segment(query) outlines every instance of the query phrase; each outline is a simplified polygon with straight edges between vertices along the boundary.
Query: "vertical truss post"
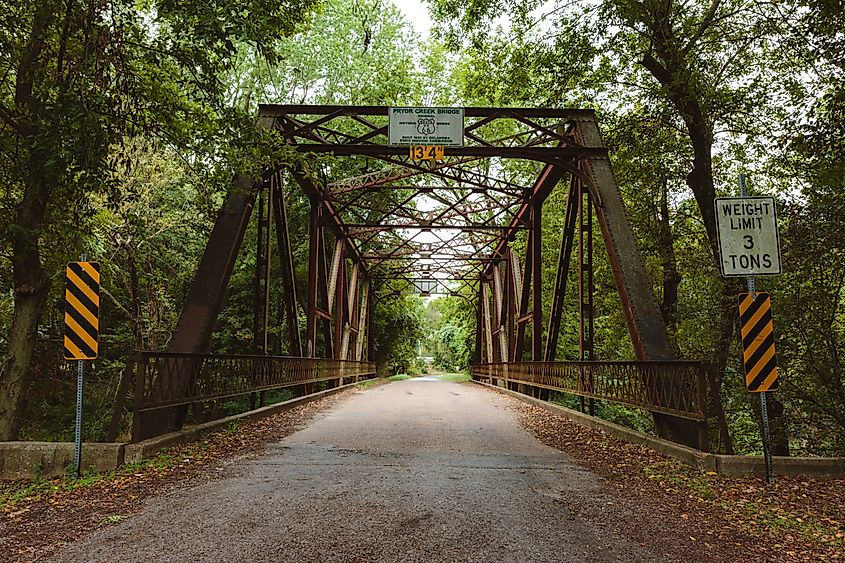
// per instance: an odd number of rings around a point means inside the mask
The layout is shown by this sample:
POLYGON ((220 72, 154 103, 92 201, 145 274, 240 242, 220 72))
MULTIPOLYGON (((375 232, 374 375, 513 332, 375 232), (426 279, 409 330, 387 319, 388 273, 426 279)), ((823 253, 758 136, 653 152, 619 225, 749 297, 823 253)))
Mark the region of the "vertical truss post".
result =
POLYGON ((354 359, 354 351, 357 347, 357 342, 361 336, 360 332, 361 328, 360 318, 361 296, 361 288, 363 281, 361 274, 361 266, 359 262, 355 262, 353 268, 354 282, 350 284, 351 303, 349 309, 349 325, 351 330, 350 349, 351 347, 350 359, 354 359))
POLYGON ((482 350, 482 327, 483 323, 482 319, 483 311, 483 295, 481 287, 482 281, 479 285, 476 302, 476 319, 475 342, 474 350, 472 360, 472 364, 477 364, 485 362, 482 350))
POLYGON ((517 286, 519 283, 519 273, 515 270, 518 266, 518 258, 515 254, 512 248, 508 248, 507 256, 505 295, 505 305, 507 325, 506 331, 507 339, 507 351, 508 349, 507 361, 512 362, 516 361, 516 324, 515 319, 517 312, 517 286))
POLYGON ((309 253, 308 276, 308 294, 306 336, 306 357, 316 357, 316 338, 318 287, 320 281, 319 270, 319 261, 320 255, 319 248, 322 244, 320 221, 320 202, 315 198, 311 198, 311 203, 309 227, 309 253))
POLYGON ((372 337, 372 322, 376 305, 374 285, 369 279, 368 284, 367 300, 368 308, 366 318, 366 346, 367 354, 365 360, 370 361, 375 361, 374 344, 374 340, 372 337))
MULTIPOLYGON (((266 192, 266 208, 265 213, 260 216, 263 218, 263 226, 264 254, 262 260, 263 270, 262 274, 263 294, 262 324, 261 331, 262 340, 261 352, 264 356, 270 353, 270 344, 269 337, 271 291, 270 284, 270 280, 272 260, 272 245, 271 241, 272 229, 272 222, 271 218, 272 214, 274 196, 274 192, 268 182, 266 192)), ((259 392, 259 406, 265 406, 266 391, 259 392)))
POLYGON ((480 335, 480 342, 479 346, 480 358, 479 363, 491 363, 490 350, 487 346, 487 331, 486 327, 487 311, 487 305, 485 301, 487 297, 486 284, 482 276, 479 276, 479 303, 480 315, 477 328, 477 331, 480 335))
POLYGON ((565 215, 565 220, 562 234, 561 243, 556 271, 556 275, 545 350, 543 357, 543 361, 555 361, 556 357, 558 341, 564 309, 564 303, 572 249, 576 226, 580 188, 580 180, 572 174, 565 215))
POLYGON ((343 326, 343 331, 341 347, 339 359, 349 359, 349 355, 350 349, 354 349, 353 331, 356 335, 358 330, 356 317, 358 305, 359 267, 358 262, 354 262, 352 267, 352 271, 348 285, 348 298, 347 309, 345 312, 347 319, 343 326))
POLYGON ((267 206, 264 218, 264 234, 263 279, 262 281, 264 293, 263 297, 262 326, 262 348, 261 352, 265 355, 269 353, 269 332, 270 310, 271 293, 270 292, 270 280, 272 261, 272 246, 271 242, 272 228, 272 222, 271 217, 275 195, 273 190, 268 185, 267 194, 267 206))
POLYGON ((266 254, 264 247, 265 241, 265 190, 263 185, 259 190, 257 197, 258 201, 256 236, 255 265, 253 283, 253 353, 260 353, 262 345, 261 331, 262 321, 262 313, 264 309, 262 302, 263 293, 262 288, 262 281, 264 277, 264 261, 266 254))
POLYGON ((481 313, 481 319, 478 329, 481 333, 481 363, 492 363, 492 359, 491 350, 488 346, 488 342, 489 336, 487 328, 488 310, 489 305, 486 301, 488 297, 487 285, 482 276, 479 277, 479 289, 481 313))
POLYGON ((336 240, 334 249, 331 269, 328 282, 329 283, 328 290, 328 300, 327 312, 331 313, 333 310, 333 305, 337 295, 337 291, 336 290, 340 282, 339 277, 343 261, 343 240, 336 240))
POLYGON ((358 317, 358 333, 356 341, 356 349, 355 360, 362 361, 366 359, 364 355, 367 349, 367 341, 369 337, 369 314, 371 294, 370 289, 370 280, 365 276, 361 281, 361 285, 359 290, 361 297, 361 305, 358 317))
POLYGON ((333 293, 329 290, 328 269, 325 242, 325 233, 324 228, 320 225, 319 230, 318 260, 319 266, 319 271, 318 287, 320 294, 321 302, 326 309, 320 310, 323 336, 323 343, 324 357, 329 358, 334 358, 334 350, 333 337, 331 323, 331 313, 333 293))
MULTIPOLYGON (((482 278, 481 282, 482 294, 482 303, 483 307, 482 314, 483 318, 484 346, 486 353, 485 363, 496 363, 496 354, 493 342, 492 319, 490 300, 490 293, 489 282, 485 282, 482 278)), ((494 269, 494 276, 496 275, 494 269)), ((495 294, 493 298, 495 301, 495 294)))
POLYGON ((505 322, 505 314, 506 316, 501 270, 499 263, 495 263, 493 270, 493 285, 492 289, 494 305, 494 318, 499 344, 497 361, 504 362, 508 362, 508 345, 505 322))
MULTIPOLYGON (((593 251, 592 202, 590 191, 582 186, 578 197, 579 249, 578 255, 579 261, 579 356, 582 361, 591 361, 595 359, 594 348, 593 271, 593 251)), ((585 369, 582 367, 580 375, 583 388, 592 394, 594 385, 592 368, 585 369)), ((594 399, 590 397, 588 409, 590 415, 595 415, 595 408, 594 399)), ((585 401, 582 395, 581 400, 581 409, 583 413, 585 401)))
POLYGON ((522 310, 522 298, 523 284, 522 273, 518 254, 511 249, 508 254, 510 270, 510 276, 509 281, 512 285, 513 290, 511 293, 511 297, 513 305, 516 310, 522 310))
MULTIPOLYGON (((504 342, 503 347, 502 362, 512 362, 511 354, 512 354, 510 334, 510 324, 511 314, 510 300, 512 289, 512 283, 510 254, 510 248, 507 249, 504 255, 505 260, 501 269, 502 279, 502 318, 500 322, 502 327, 500 334, 504 342)), ((511 387, 510 381, 507 386, 511 387)))
POLYGON ((543 312, 542 299, 543 288, 542 275, 542 202, 536 202, 533 211, 530 246, 532 277, 532 313, 531 317, 532 325, 532 361, 542 361, 542 353, 543 312))
POLYGON ((512 257, 514 280, 516 287, 515 295, 518 300, 516 322, 517 322, 515 344, 515 361, 522 361, 524 353, 525 334, 526 324, 529 319, 528 313, 533 270, 532 265, 533 254, 531 249, 533 233, 529 230, 526 250, 526 254, 524 268, 520 268, 519 259, 516 253, 512 253, 512 257))
POLYGON ((335 297, 334 326, 334 340, 333 357, 336 359, 344 359, 342 353, 343 338, 346 319, 346 307, 347 299, 346 276, 347 270, 343 242, 338 240, 335 247, 340 249, 335 256, 335 262, 333 266, 332 276, 333 284, 330 281, 329 295, 331 296, 333 288, 335 297))
POLYGON ((273 200, 273 213, 276 225, 275 229, 280 260, 283 294, 284 311, 287 322, 287 328, 289 348, 289 354, 296 356, 302 356, 303 352, 299 327, 298 310, 294 268, 287 215, 284 195, 282 171, 278 171, 271 179, 271 186, 274 191, 273 200))
MULTIPOLYGON (((266 340, 266 330, 262 330, 267 325, 265 312, 267 308, 264 299, 267 295, 266 286, 262 291, 262 282, 266 285, 265 270, 265 263, 268 253, 265 247, 269 241, 265 235, 267 221, 265 215, 268 210, 265 200, 269 191, 266 185, 262 185, 258 192, 258 211, 256 219, 256 237, 253 297, 253 353, 263 353, 266 340)), ((254 392, 249 395, 250 408, 254 410, 257 405, 258 395, 254 392)), ((257 373, 252 373, 253 377, 257 377, 257 373)))

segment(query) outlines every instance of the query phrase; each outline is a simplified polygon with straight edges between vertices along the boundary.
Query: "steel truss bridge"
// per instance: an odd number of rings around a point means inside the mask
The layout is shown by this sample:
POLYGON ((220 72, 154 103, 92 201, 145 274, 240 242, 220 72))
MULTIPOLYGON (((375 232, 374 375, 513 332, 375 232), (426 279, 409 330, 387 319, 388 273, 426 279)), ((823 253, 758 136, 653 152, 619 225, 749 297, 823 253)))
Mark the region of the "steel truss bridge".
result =
POLYGON ((212 232, 167 352, 140 351, 131 363, 135 381, 133 437, 135 441, 181 428, 192 404, 299 384, 309 392, 318 381, 337 386, 376 374, 370 332, 375 300, 391 292, 447 293, 473 300, 477 317, 473 378, 547 398, 550 390, 580 395, 583 409, 591 409, 595 398, 651 410, 660 436, 706 450, 705 365, 678 360, 674 354, 592 109, 465 108, 464 147, 446 148, 443 160, 412 161, 407 147, 388 146, 388 107, 366 106, 261 105, 258 118, 277 156, 259 178, 236 176, 212 232), (255 333, 260 345, 258 355, 227 356, 210 353, 212 333, 252 214, 257 214, 257 260, 254 291, 255 333), (595 358, 593 315, 593 220, 599 225, 638 362, 601 362, 595 358), (285 195, 299 189, 310 201, 307 296, 297 296, 285 195), (551 303, 543 304, 543 204, 554 189, 566 190, 567 198, 551 303), (564 311, 564 299, 572 261, 576 263, 580 356, 578 361, 556 361, 564 311), (281 278, 283 311, 290 356, 269 356, 270 276, 281 278), (270 271, 276 249, 280 271, 270 271))

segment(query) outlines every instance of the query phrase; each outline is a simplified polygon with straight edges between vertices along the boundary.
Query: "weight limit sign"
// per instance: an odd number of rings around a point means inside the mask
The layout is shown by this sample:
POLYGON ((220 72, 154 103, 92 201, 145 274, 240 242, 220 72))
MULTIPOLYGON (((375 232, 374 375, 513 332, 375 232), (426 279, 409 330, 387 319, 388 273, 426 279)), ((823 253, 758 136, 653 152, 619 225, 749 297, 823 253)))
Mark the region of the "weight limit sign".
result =
POLYGON ((745 276, 776 275, 781 273, 781 265, 775 203, 774 197, 740 197, 736 198, 718 198, 714 201, 717 224, 717 235, 720 252, 720 266, 723 276, 745 276))

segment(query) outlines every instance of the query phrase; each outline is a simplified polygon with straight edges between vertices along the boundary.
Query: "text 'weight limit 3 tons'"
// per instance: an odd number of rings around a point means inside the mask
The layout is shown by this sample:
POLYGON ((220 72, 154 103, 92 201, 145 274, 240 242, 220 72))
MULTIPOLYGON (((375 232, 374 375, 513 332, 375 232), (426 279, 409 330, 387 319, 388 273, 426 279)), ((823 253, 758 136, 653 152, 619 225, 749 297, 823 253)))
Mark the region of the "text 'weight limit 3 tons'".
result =
POLYGON ((716 198, 715 208, 720 255, 720 266, 723 276, 743 276, 776 275, 781 273, 780 253, 774 197, 735 197, 733 198, 716 198))

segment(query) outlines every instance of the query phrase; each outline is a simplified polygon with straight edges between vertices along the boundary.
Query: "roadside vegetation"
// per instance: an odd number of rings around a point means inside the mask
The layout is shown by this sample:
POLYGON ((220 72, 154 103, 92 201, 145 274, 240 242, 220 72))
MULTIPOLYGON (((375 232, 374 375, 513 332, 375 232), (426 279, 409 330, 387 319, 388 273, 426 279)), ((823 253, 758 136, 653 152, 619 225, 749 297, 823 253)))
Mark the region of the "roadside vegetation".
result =
MULTIPOLYGON (((742 0, 634 1, 428 0, 437 33, 426 39, 386 0, 139 2, 133 0, 0 2, 0 265, 0 440, 71 440, 76 378, 61 353, 64 264, 84 254, 102 264, 101 357, 89 367, 86 386, 84 440, 104 439, 127 359, 134 349, 165 350, 189 285, 233 173, 254 173, 272 159, 294 158, 273 153, 253 123, 258 103, 370 104, 377 105, 582 107, 595 108, 672 342, 682 358, 708 361, 716 367, 709 382, 711 443, 715 452, 760 453, 759 408, 744 389, 736 333, 736 294, 743 284, 721 278, 714 264, 713 197, 735 195, 737 174, 748 173, 750 194, 777 197, 784 274, 759 280, 757 288, 771 293, 782 386, 770 403, 775 453, 797 455, 845 455, 845 95, 845 13, 839 0, 798 0, 764 4, 742 0)), ((371 332, 379 375, 467 371, 476 350, 474 288, 456 286, 463 296, 426 299, 401 292, 406 287, 380 279, 371 332)), ((253 353, 259 350, 251 308, 256 245, 246 244, 236 263, 212 346, 218 352, 253 353)), ((596 223, 596 353, 603 360, 633 359, 633 350, 596 223)), ((296 190, 286 191, 298 296, 307 296, 308 199, 296 190)), ((550 303, 566 194, 556 189, 544 206, 543 302, 550 303)), ((572 271, 557 359, 578 358, 576 286, 572 271)), ((601 404, 600 415, 648 432, 650 417, 633 409, 601 404)), ((281 355, 291 351, 280 311, 271 314, 270 352, 281 355)), ((529 183, 535 171, 518 164, 505 170, 515 183, 529 183)), ((282 282, 275 277, 269 292, 278 303, 282 282)), ((521 253, 526 243, 523 233, 510 244, 521 253)), ((243 408, 243 401, 228 401, 226 413, 243 408)), ((247 228, 246 241, 256 240, 255 220, 247 228)), ((121 438, 126 438, 131 420, 125 416, 121 438)), ((339 166, 327 156, 320 166, 339 166)))

